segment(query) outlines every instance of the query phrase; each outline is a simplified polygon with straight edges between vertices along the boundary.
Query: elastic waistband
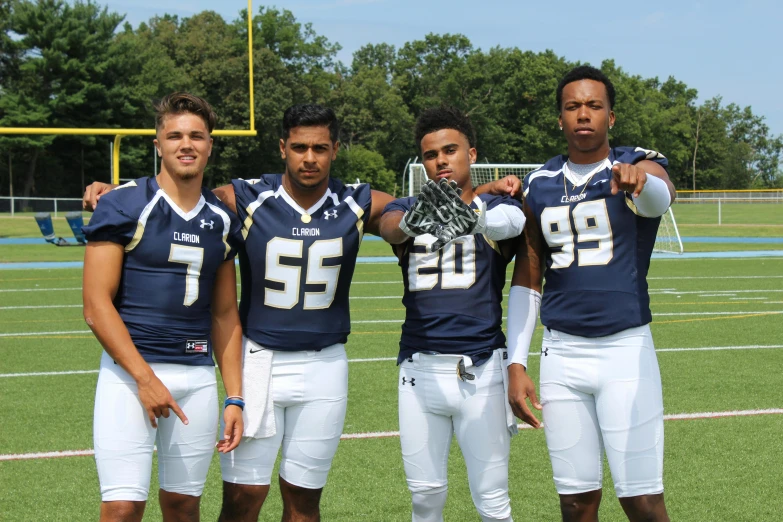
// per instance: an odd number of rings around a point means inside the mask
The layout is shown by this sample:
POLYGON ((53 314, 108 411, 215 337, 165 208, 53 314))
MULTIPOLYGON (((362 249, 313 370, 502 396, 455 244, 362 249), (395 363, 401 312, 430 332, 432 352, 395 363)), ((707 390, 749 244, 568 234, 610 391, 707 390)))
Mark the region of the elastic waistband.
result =
MULTIPOLYGON (((431 354, 419 352, 407 358, 402 362, 400 366, 420 370, 425 370, 434 372, 451 373, 455 372, 456 367, 462 360, 466 369, 474 367, 473 360, 470 356, 455 354, 431 354)), ((503 354, 506 352, 506 348, 491 351, 491 355, 488 361, 480 367, 486 371, 502 371, 503 354)))
POLYGON ((611 343, 625 338, 634 337, 643 337, 651 335, 650 326, 648 324, 631 328, 607 336, 599 337, 594 337, 578 336, 544 327, 544 342, 556 342, 560 341, 569 342, 611 343))
MULTIPOLYGON (((337 343, 321 349, 313 350, 297 350, 293 351, 283 350, 272 350, 274 354, 274 362, 296 361, 317 360, 327 359, 345 356, 345 345, 341 343, 337 343)), ((261 349, 268 349, 243 336, 243 346, 249 343, 261 349)))
MULTIPOLYGON (((189 376, 202 374, 211 376, 214 380, 216 374, 214 366, 200 365, 191 365, 171 363, 166 363, 150 362, 148 364, 158 378, 162 379, 168 375, 179 375, 188 374, 189 376)), ((104 349, 100 364, 100 372, 109 372, 122 382, 135 383, 135 381, 129 373, 113 360, 111 356, 104 349)))

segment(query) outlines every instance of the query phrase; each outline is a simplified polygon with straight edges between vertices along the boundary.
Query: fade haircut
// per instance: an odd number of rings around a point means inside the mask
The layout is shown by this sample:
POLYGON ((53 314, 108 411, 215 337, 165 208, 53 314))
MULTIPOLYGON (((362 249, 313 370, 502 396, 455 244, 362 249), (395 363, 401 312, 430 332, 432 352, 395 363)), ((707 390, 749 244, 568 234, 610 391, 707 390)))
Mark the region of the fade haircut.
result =
POLYGON ((456 130, 464 135, 467 139, 470 147, 474 149, 476 142, 476 135, 472 123, 467 115, 455 107, 445 105, 440 107, 427 109, 420 115, 416 123, 415 130, 415 140, 419 147, 424 136, 437 131, 447 129, 451 129, 456 130))
POLYGON ((210 104, 205 99, 186 92, 175 92, 164 97, 157 103, 153 106, 156 112, 156 130, 162 129, 166 116, 179 115, 189 113, 200 117, 205 123, 210 134, 216 126, 217 116, 210 104))
POLYGON ((328 127, 330 138, 333 143, 337 142, 339 138, 340 124, 334 111, 330 108, 316 104, 300 104, 291 106, 284 112, 282 124, 282 137, 284 141, 287 141, 293 128, 300 127, 328 127))
POLYGON ((589 66, 578 66, 567 73, 561 80, 558 85, 556 93, 556 99, 558 112, 562 111, 562 95, 564 87, 570 83, 582 80, 592 80, 603 83, 605 87, 609 103, 609 109, 613 111, 616 95, 614 86, 607 76, 603 72, 596 68, 589 66))

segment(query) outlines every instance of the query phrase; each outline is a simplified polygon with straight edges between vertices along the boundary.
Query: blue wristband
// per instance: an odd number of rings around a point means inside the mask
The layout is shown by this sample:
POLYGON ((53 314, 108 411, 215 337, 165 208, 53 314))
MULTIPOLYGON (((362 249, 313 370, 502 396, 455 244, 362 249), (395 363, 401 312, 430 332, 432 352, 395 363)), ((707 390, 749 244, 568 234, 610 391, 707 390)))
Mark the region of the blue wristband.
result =
POLYGON ((227 398, 224 403, 224 408, 230 405, 234 405, 240 407, 241 410, 245 410, 244 409, 245 404, 243 400, 232 398, 227 398))

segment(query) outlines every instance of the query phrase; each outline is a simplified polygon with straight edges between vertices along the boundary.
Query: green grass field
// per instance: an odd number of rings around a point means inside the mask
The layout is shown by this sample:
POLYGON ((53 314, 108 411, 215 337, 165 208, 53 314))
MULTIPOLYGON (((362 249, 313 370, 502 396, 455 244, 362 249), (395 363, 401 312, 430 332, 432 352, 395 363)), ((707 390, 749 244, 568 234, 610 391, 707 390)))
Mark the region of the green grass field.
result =
MULTIPOLYGON (((710 260, 706 259, 653 260, 650 276, 654 336, 659 353, 666 415, 781 408, 783 383, 783 258, 710 260)), ((81 319, 81 270, 0 270, 0 419, 0 454, 27 454, 92 448, 92 410, 97 373, 9 377, 9 373, 95 371, 102 351, 81 319)), ((780 520, 776 503, 783 466, 783 414, 666 421, 665 472, 666 498, 673 521, 780 520)), ((409 497, 405 484, 398 439, 391 437, 342 441, 323 498, 323 519, 345 521, 410 521, 409 497)), ((99 503, 98 483, 92 456, 0 461, 0 521, 96 520, 99 503)), ((400 268, 391 264, 358 264, 352 288, 353 331, 347 347, 349 359, 395 357, 403 313, 400 268)), ((524 430, 512 440, 511 477, 512 508, 516 520, 554 521, 560 518, 542 431, 524 430)), ((393 431, 398 428, 396 406, 397 369, 392 361, 350 363, 349 409, 344 432, 348 434, 393 431)), ((450 468, 450 490, 445 519, 459 521, 476 520, 458 447, 454 443, 450 468)), ((58 260, 79 259, 84 249, 17 245, 0 247, 0 259, 58 260)), ((218 463, 215 457, 202 503, 203 520, 215 520, 219 509, 221 489, 218 463)), ((607 473, 601 520, 624 521, 607 473)), ((261 521, 280 520, 281 505, 275 488, 262 512, 261 521)), ((157 477, 153 475, 150 501, 145 520, 160 521, 156 497, 157 477)), ((365 241, 361 255, 390 255, 389 247, 381 242, 365 241)), ((538 357, 531 357, 531 375, 538 376, 538 357)), ((541 343, 540 329, 533 344, 541 343)))
MULTIPOLYGON (((722 225, 734 225, 751 223, 759 225, 783 225, 783 203, 725 203, 720 206, 721 220, 722 225)), ((718 225, 718 203, 693 203, 675 202, 673 210, 678 223, 718 225)))

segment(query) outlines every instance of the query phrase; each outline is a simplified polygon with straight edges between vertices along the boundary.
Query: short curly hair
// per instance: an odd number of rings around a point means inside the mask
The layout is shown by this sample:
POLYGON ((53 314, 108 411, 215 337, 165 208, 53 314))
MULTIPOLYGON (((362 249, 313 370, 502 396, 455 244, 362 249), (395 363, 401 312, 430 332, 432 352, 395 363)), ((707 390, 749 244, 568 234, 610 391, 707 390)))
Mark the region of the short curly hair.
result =
POLYGON ((471 148, 475 147, 476 141, 476 134, 472 124, 468 116, 457 108, 445 105, 440 107, 427 109, 420 115, 416 123, 414 136, 416 143, 421 147, 421 142, 424 136, 433 132, 445 129, 454 129, 465 135, 471 148))
POLYGON ((174 92, 164 97, 153 106, 156 112, 156 131, 162 128, 165 117, 171 115, 178 115, 188 113, 196 115, 203 119, 210 133, 214 130, 217 122, 217 116, 210 104, 205 99, 186 92, 174 92))
POLYGON ((614 85, 604 73, 598 69, 590 66, 577 66, 567 73, 559 82, 556 93, 556 100, 558 112, 562 110, 562 95, 564 87, 571 83, 582 80, 593 80, 604 84, 609 102, 610 111, 614 108, 616 96, 614 85))

